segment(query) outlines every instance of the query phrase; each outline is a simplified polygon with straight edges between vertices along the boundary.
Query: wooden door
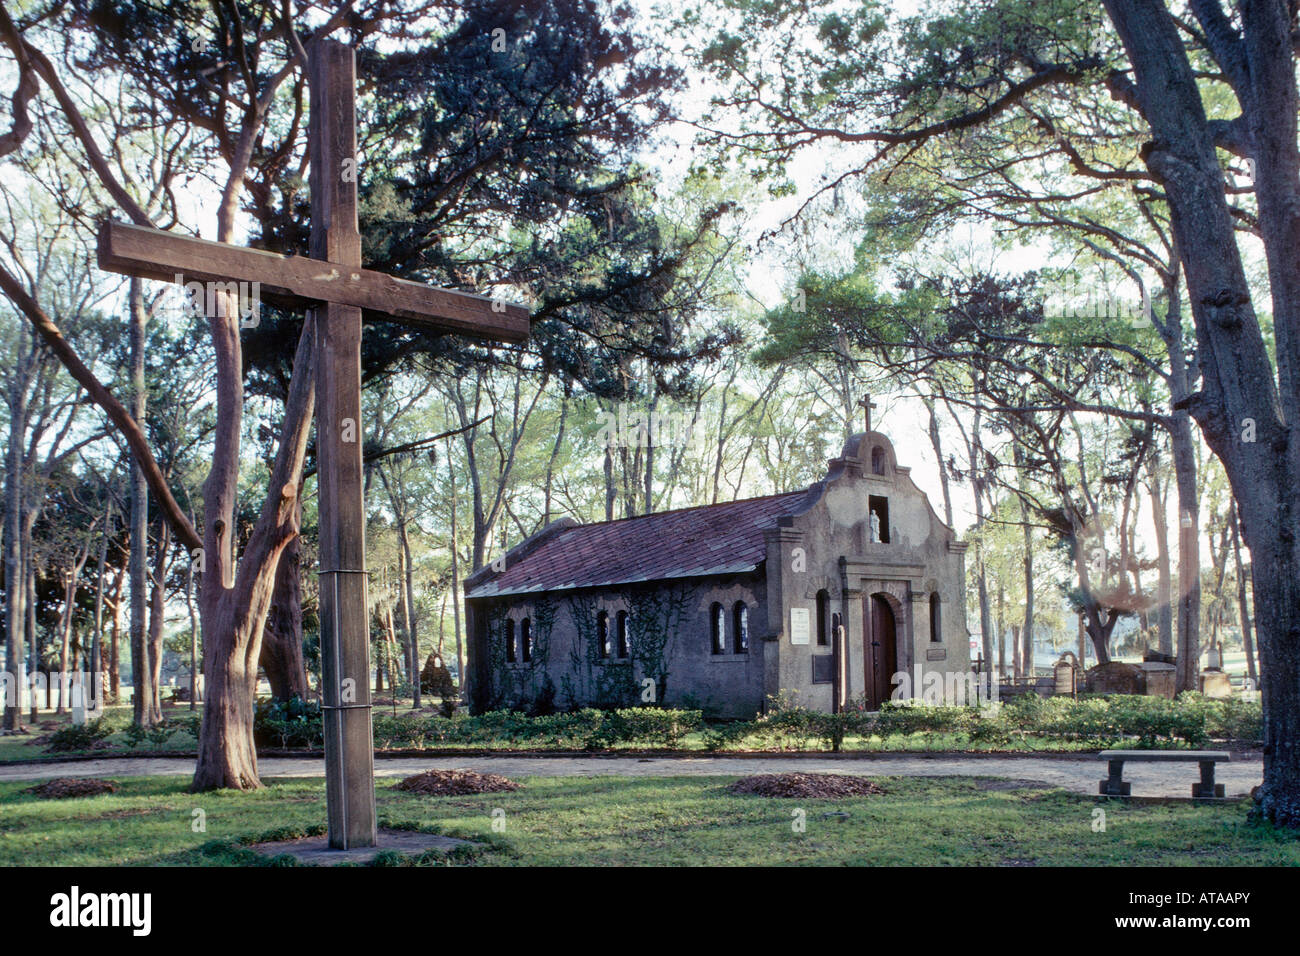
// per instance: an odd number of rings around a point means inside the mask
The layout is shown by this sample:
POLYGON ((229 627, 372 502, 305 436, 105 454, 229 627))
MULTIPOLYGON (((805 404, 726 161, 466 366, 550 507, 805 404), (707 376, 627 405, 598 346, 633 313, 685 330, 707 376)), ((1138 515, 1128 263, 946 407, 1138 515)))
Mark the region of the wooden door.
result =
POLYGON ((868 598, 864 616, 866 624, 864 646, 864 683, 866 702, 869 710, 876 710, 889 699, 893 690, 892 678, 897 669, 897 631, 896 618, 890 605, 883 595, 873 594, 868 598))

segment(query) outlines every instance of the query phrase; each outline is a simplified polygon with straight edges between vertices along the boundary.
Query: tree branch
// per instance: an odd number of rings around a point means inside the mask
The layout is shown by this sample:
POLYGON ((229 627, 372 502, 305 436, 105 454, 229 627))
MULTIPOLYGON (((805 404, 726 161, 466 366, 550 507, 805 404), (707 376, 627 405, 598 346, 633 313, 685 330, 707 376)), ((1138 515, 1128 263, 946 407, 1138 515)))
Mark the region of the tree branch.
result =
POLYGON ((30 321, 41 338, 77 382, 81 384, 123 435, 143 473, 146 481, 180 540, 190 549, 202 547, 201 538, 176 501, 149 447, 147 439, 140 426, 123 406, 80 359, 50 317, 7 269, 0 265, 0 288, 30 321))

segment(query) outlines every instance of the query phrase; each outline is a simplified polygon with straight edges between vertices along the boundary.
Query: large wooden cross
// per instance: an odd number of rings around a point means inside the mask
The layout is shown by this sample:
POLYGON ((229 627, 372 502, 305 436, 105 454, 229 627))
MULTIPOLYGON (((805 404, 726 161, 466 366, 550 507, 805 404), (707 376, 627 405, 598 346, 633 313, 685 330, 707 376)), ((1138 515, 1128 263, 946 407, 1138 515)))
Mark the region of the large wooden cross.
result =
POLYGON ((360 356, 362 309, 373 310, 380 317, 428 329, 466 334, 488 340, 518 342, 529 337, 528 309, 474 295, 430 287, 361 268, 361 243, 358 228, 356 174, 355 63, 351 47, 323 38, 311 44, 309 71, 310 103, 309 142, 311 209, 310 258, 289 257, 112 221, 102 224, 97 255, 100 268, 124 274, 185 283, 259 282, 263 299, 282 306, 314 309, 316 320, 316 404, 320 545, 321 646, 329 843, 337 849, 372 846, 376 843, 362 479, 360 356))

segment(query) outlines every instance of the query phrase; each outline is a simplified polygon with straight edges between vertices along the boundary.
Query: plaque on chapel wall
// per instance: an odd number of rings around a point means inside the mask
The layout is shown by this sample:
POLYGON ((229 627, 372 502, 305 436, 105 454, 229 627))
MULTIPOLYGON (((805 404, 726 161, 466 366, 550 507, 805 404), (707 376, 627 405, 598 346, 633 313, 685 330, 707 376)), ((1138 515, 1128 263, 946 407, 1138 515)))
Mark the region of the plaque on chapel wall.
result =
POLYGON ((807 608, 794 607, 790 608, 790 641, 792 645, 809 645, 810 627, 810 613, 807 608))

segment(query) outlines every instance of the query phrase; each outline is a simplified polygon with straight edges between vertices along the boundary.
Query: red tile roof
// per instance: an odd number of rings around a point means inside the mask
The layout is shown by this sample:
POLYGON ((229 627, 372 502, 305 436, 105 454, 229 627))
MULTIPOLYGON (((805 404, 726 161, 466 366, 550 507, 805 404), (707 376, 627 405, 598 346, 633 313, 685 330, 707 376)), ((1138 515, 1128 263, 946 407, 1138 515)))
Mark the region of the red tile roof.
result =
POLYGON ((672 511, 602 523, 571 526, 558 531, 512 563, 507 556, 507 570, 471 588, 467 596, 474 598, 754 571, 765 558, 764 530, 775 526, 779 516, 790 513, 808 493, 807 489, 790 493, 672 511))

